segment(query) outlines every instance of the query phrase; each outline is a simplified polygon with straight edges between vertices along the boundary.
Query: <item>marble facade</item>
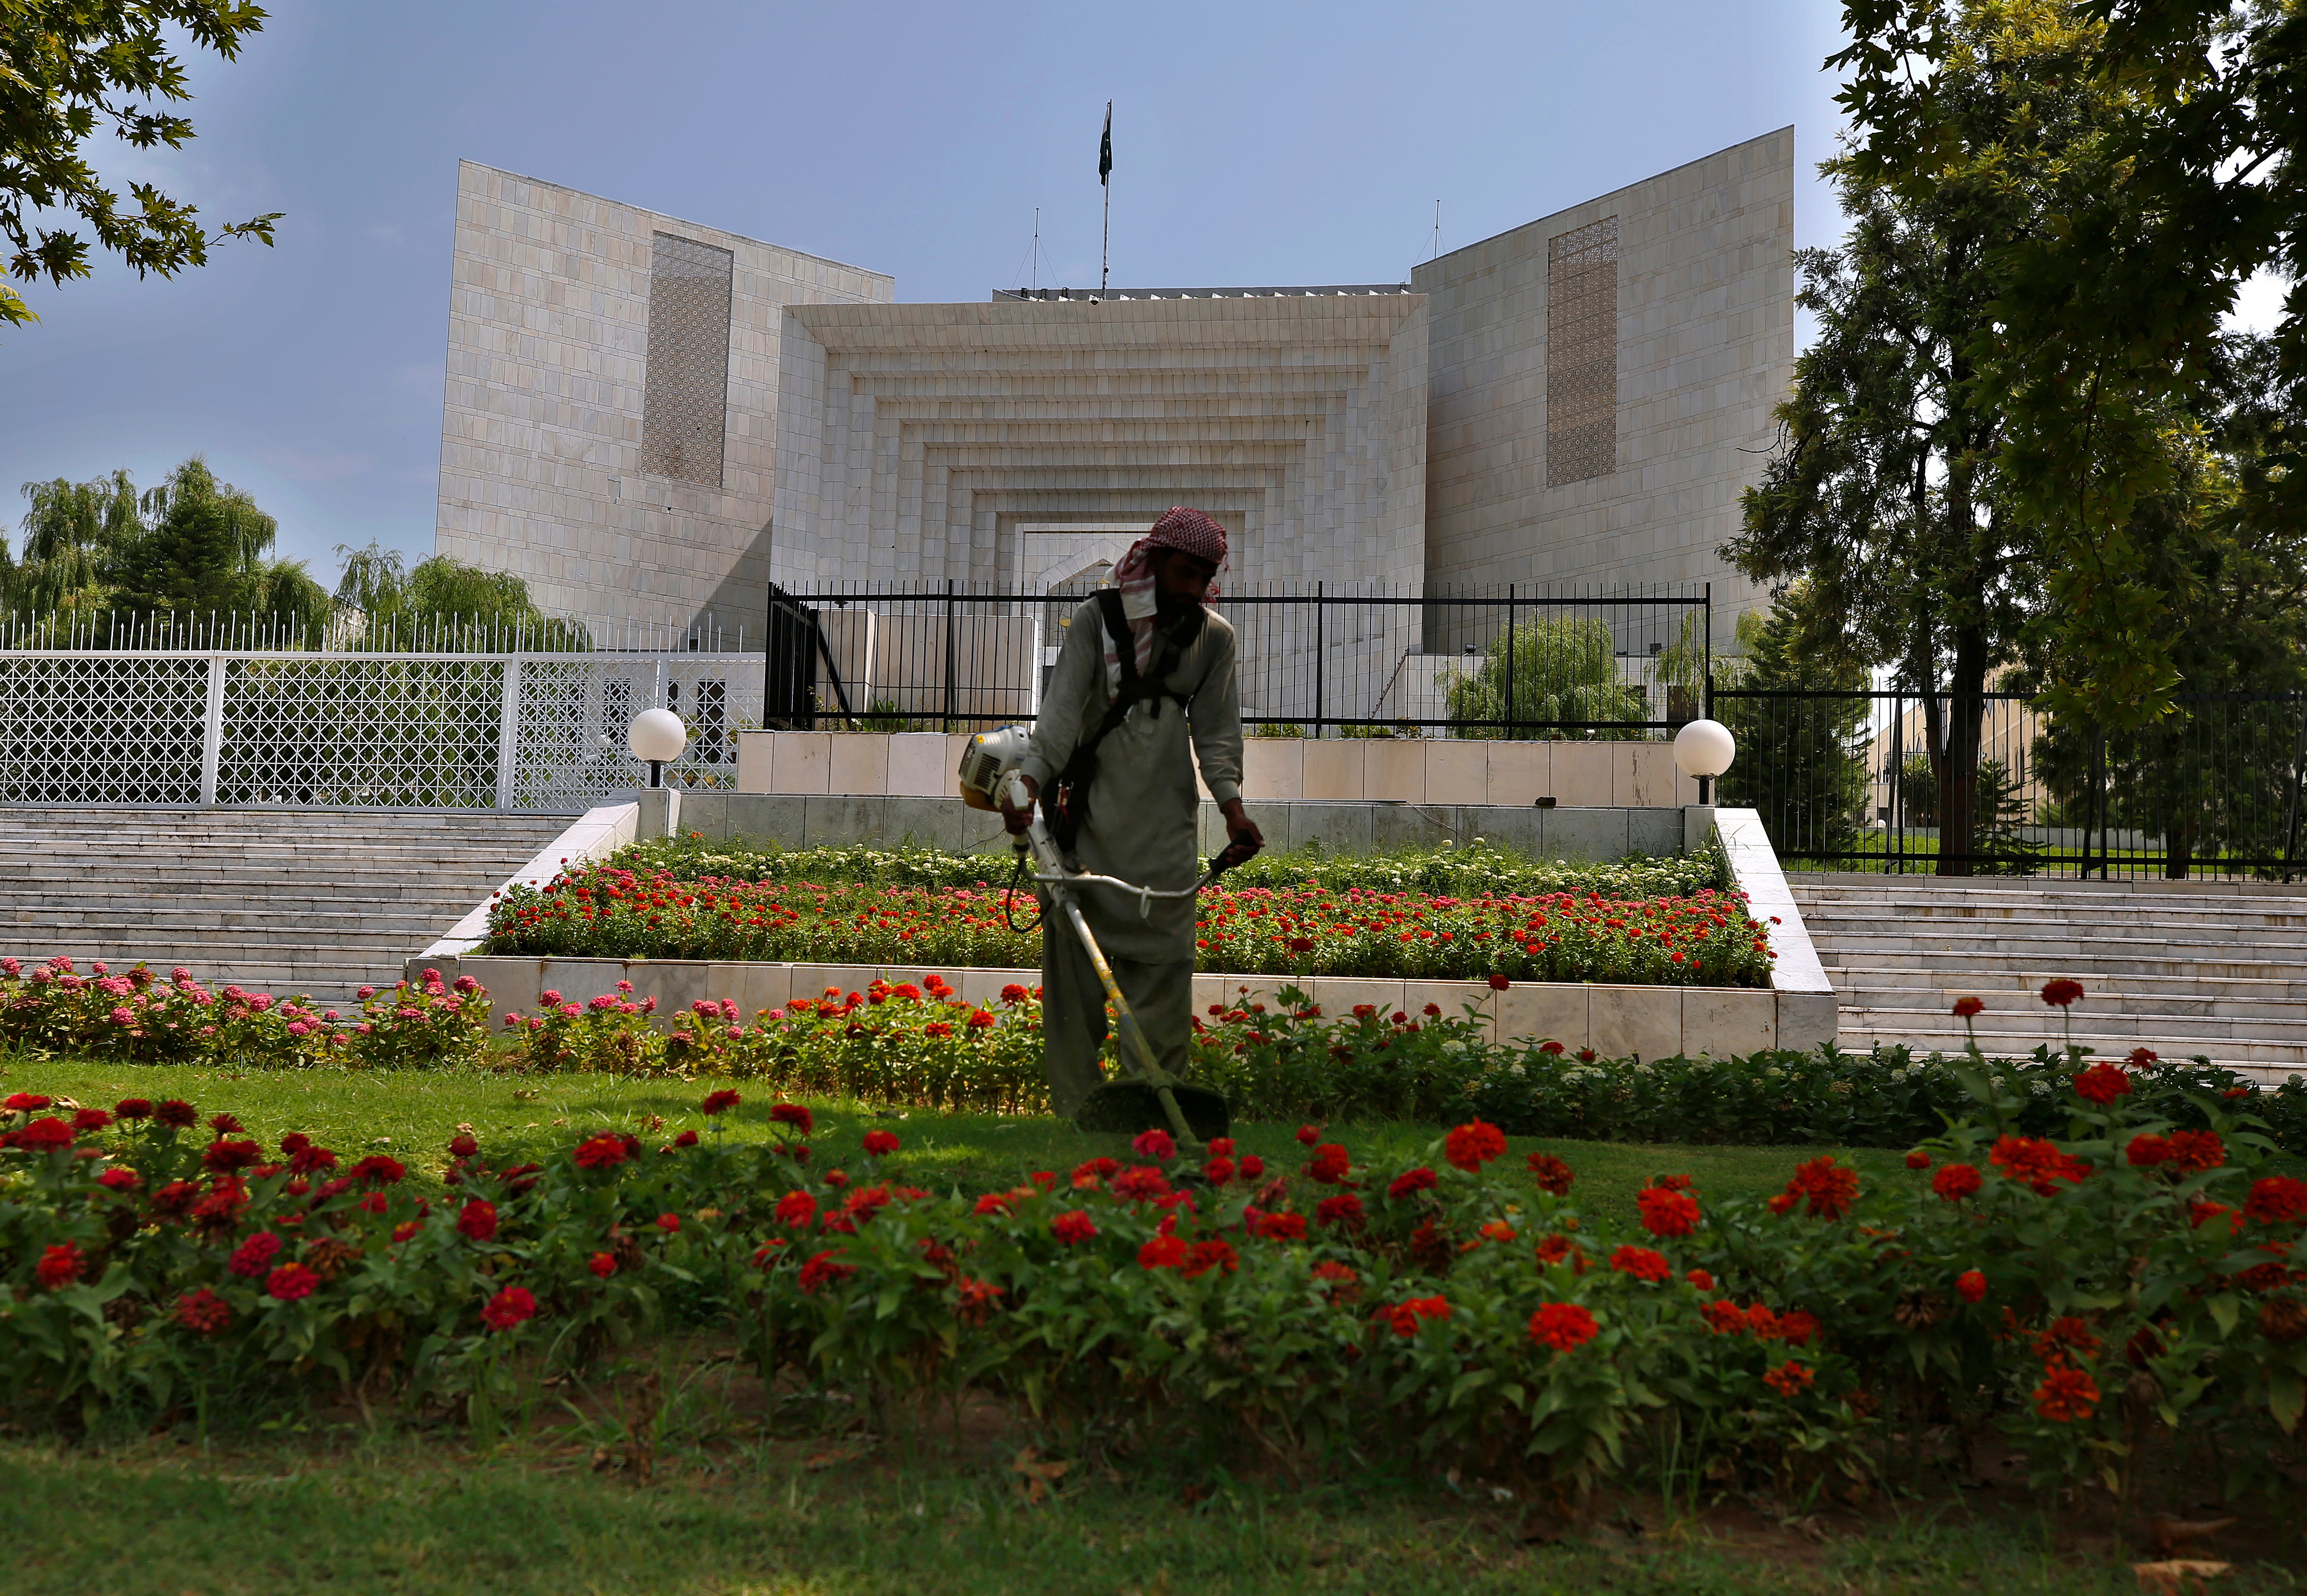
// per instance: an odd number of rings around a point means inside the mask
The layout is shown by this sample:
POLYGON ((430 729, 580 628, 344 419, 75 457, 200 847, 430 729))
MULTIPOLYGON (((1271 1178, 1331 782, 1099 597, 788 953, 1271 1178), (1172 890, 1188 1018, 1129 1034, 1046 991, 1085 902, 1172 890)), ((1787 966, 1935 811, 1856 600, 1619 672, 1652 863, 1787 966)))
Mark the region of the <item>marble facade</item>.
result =
POLYGON ((1233 582, 1395 589, 1714 583, 1719 641, 1736 611, 1760 601, 1719 556, 1776 434, 1770 413, 1792 381, 1794 130, 1787 127, 1420 264, 1403 284, 1344 288, 1138 290, 899 305, 891 278, 476 165, 460 166, 437 541, 441 553, 523 575, 547 609, 686 625, 703 616, 757 628, 767 587, 961 582, 1040 587, 1093 570, 1170 503, 1194 502, 1222 519, 1238 538, 1233 582), (716 466, 698 389, 718 380, 698 348, 696 283, 686 280, 679 337, 648 327, 653 238, 662 234, 709 276, 718 250, 732 256, 725 437, 716 466), (651 350, 684 349, 684 394, 648 401, 651 350), (690 417, 682 448, 644 438, 645 414, 690 417), (644 472, 644 462, 681 461, 676 476, 644 472), (1549 306, 1565 330, 1549 351, 1549 306))

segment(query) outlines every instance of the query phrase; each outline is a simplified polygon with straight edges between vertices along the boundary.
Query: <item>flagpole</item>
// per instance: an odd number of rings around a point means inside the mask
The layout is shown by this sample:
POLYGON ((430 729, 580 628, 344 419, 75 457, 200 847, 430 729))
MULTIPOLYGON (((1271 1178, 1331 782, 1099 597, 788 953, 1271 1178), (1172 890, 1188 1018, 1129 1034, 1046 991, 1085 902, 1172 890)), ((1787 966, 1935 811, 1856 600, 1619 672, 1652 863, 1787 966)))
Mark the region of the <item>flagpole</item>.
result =
POLYGON ((1104 219, 1102 234, 1101 294, 1105 293, 1108 279, 1108 262, 1110 252, 1110 228, 1111 194, 1110 183, 1104 186, 1104 219))
POLYGON ((1100 149, 1099 173, 1103 197, 1103 220, 1102 231, 1100 296, 1105 293, 1109 276, 1111 197, 1110 175, 1112 167, 1111 137, 1112 116, 1112 101, 1109 99, 1100 149))

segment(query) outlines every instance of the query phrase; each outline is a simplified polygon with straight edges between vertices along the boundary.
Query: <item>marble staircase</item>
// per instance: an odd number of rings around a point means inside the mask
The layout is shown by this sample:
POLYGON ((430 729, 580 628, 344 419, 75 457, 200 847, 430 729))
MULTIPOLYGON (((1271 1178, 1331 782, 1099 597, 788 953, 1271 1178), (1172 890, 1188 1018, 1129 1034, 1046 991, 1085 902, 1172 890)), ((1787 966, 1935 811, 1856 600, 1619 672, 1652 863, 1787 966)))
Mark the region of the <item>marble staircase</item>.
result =
POLYGON ((2061 975, 2080 982, 2087 994, 2068 1015, 2074 1040, 2096 1056, 2120 1058, 2142 1045, 2166 1058, 2202 1057, 2271 1079, 2307 1070, 2307 884, 1937 877, 1788 873, 1789 885, 1840 1004, 1840 1045, 1858 1049, 1876 1042, 1951 1053, 1964 1046, 1964 1025, 1951 1010, 1959 998, 1977 996, 1985 1008, 1973 1023, 1987 1052, 2022 1055, 2040 1043, 2062 1044, 2062 1015, 2038 997, 2044 983, 2061 975))
POLYGON ((346 1006, 359 985, 396 981, 402 964, 565 830, 569 818, 490 813, 142 809, 138 808, 0 809, 0 854, 18 862, 0 877, 0 952, 30 963, 56 955, 125 968, 141 959, 159 971, 185 965, 206 984, 235 983, 282 995, 304 991, 323 1003, 346 1006))

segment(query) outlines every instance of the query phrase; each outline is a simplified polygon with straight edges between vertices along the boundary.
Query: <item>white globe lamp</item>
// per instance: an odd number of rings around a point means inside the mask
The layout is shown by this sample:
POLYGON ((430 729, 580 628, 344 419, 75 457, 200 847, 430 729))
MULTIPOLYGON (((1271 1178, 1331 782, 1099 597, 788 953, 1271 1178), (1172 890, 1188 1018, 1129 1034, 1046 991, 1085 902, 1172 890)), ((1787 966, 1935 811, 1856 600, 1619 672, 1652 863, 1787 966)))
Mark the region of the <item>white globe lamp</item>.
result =
POLYGON ((630 725, 628 742, 632 754, 650 766, 650 786, 662 786, 662 765, 678 759, 689 741, 686 728, 679 716, 666 708, 654 708, 639 712, 630 725))
POLYGON ((1735 737, 1728 728, 1712 719, 1700 719, 1686 724, 1678 731, 1674 742, 1674 754, 1678 768, 1698 781, 1698 804, 1707 805, 1712 802, 1711 786, 1713 779, 1728 770, 1737 751, 1735 737))

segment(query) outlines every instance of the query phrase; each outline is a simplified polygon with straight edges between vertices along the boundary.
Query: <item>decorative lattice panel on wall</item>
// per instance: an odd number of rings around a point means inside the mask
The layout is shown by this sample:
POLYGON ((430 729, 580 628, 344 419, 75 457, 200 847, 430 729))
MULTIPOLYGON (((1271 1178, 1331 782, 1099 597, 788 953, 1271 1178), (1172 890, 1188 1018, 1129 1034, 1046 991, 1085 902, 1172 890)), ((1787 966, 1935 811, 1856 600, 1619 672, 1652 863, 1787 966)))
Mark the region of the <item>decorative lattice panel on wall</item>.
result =
POLYGON ((1549 239, 1547 314, 1547 478, 1549 488, 1608 474, 1617 469, 1618 219, 1612 215, 1549 239))
POLYGON ((31 804, 192 804, 201 799, 209 664, 198 656, 27 656, 0 658, 0 802, 31 804))
POLYGON ((642 434, 641 471, 718 489, 722 486, 733 257, 729 251, 658 231, 653 234, 642 434))

